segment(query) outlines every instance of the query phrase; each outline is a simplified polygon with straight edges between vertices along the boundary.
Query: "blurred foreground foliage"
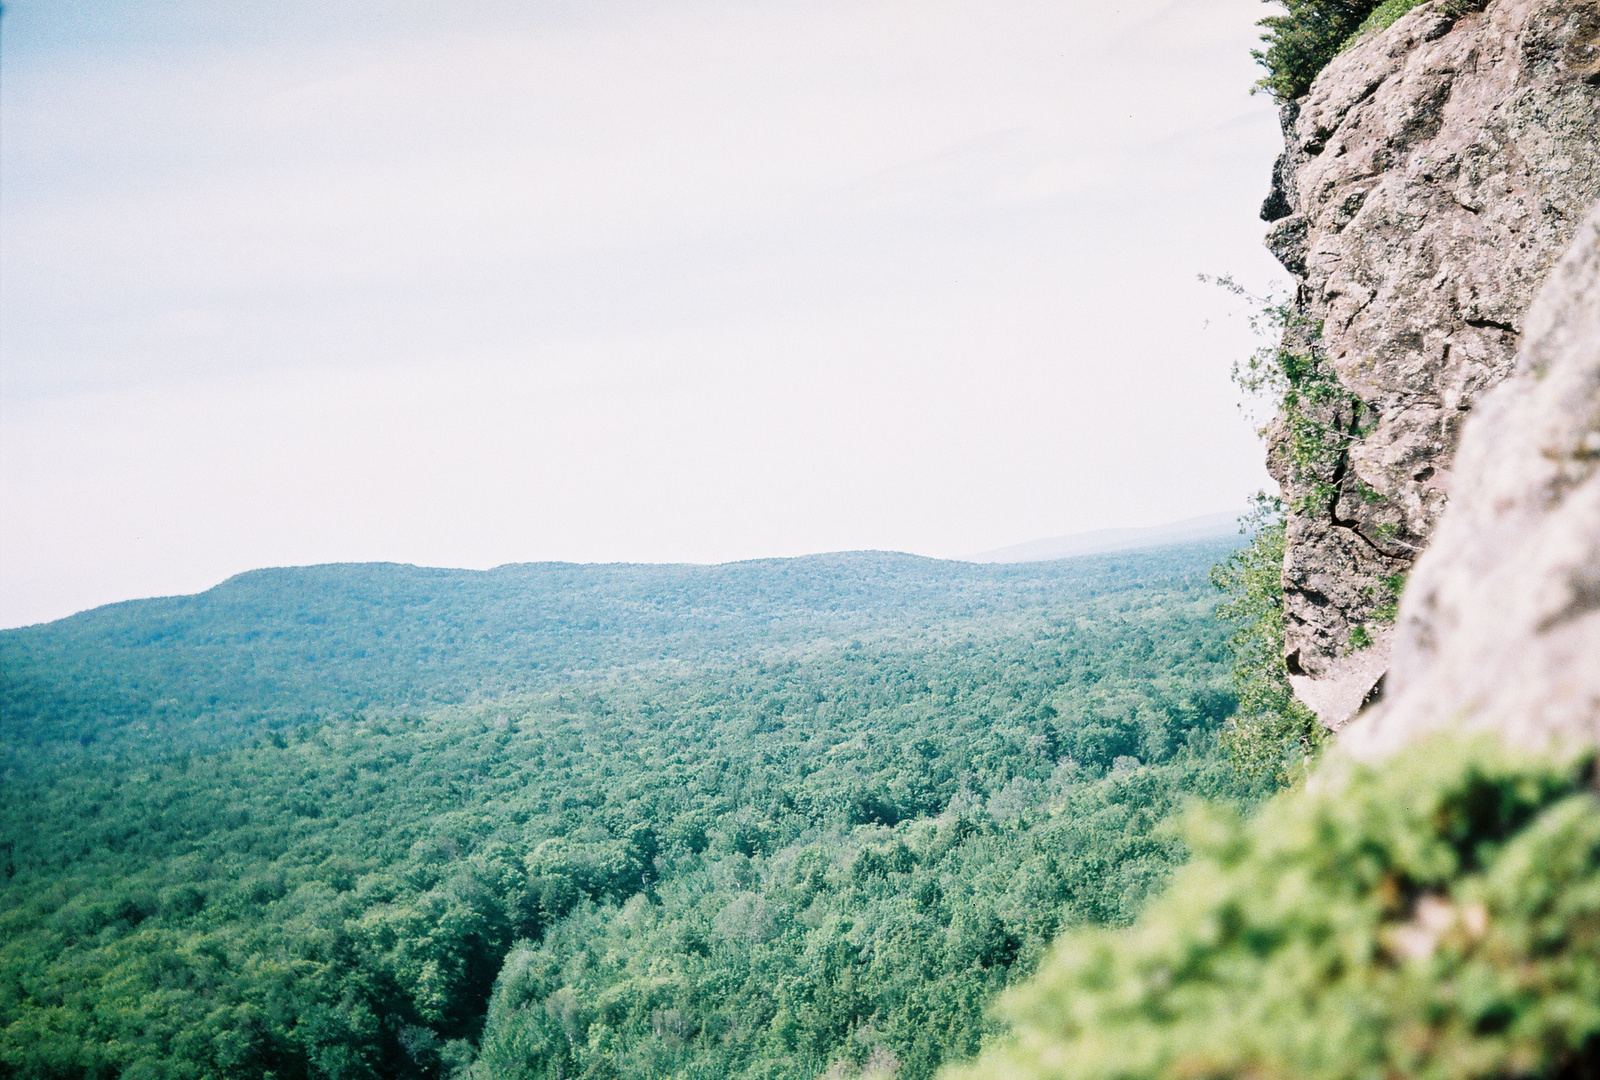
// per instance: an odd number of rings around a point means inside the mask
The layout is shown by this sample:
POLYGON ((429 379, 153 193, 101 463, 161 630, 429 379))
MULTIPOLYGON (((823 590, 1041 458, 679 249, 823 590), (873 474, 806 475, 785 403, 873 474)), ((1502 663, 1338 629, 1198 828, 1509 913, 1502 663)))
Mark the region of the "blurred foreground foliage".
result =
POLYGON ((1338 762, 1310 788, 1283 794, 1247 820, 1228 810, 1194 813, 1187 834, 1197 854, 1133 928, 1080 930, 1065 934, 1034 980, 1008 993, 1002 1011, 1016 1027, 1006 1042, 954 1077, 1071 1080, 1284 1077, 1330 1080, 1589 1077, 1600 1068, 1600 810, 1593 757, 1562 761, 1525 757, 1483 742, 1440 741, 1415 748, 1375 770, 1338 762))

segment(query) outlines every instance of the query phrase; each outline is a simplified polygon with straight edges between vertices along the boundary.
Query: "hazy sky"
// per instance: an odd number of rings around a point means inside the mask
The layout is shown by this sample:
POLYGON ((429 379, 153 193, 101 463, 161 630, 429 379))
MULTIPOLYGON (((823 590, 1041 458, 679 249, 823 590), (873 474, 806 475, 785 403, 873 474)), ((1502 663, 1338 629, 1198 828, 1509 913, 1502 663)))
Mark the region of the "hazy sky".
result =
POLYGON ((381 559, 461 567, 545 559, 714 561, 839 549, 890 548, 948 557, 1075 530, 1150 524, 1232 508, 1268 480, 1226 369, 1251 343, 1229 299, 1194 275, 1227 272, 1259 285, 1275 277, 1256 216, 1279 139, 1270 102, 1249 95, 1258 0, 690 0, 488 3, 14 0, 5 6, 0 122, 0 625, 38 621, 111 600, 200 589, 252 566, 381 559))

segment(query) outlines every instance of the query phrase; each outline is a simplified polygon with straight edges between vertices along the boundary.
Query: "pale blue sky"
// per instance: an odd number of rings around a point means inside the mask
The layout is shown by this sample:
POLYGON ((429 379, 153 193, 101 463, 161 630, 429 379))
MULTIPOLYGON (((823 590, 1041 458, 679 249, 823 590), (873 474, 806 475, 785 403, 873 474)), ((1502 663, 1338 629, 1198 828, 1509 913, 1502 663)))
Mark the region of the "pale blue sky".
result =
POLYGON ((252 566, 377 559, 466 567, 538 559, 710 561, 875 546, 949 557, 1064 532, 1155 523, 1231 508, 1267 481, 1226 369, 1250 343, 1226 296, 1194 281, 1200 271, 1264 283, 1275 274, 1255 216, 1279 139, 1269 101, 1249 95, 1257 0, 963 0, 684 0, 668 3, 146 3, 16 0, 6 5, 0 110, 0 625, 17 625, 128 597, 196 590, 252 566))

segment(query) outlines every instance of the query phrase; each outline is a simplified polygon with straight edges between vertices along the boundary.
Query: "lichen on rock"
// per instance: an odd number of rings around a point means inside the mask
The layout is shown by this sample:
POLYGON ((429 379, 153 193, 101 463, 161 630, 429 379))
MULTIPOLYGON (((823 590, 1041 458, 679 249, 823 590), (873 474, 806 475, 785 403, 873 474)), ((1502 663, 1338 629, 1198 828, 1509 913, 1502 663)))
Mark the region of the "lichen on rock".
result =
POLYGON ((1485 393, 1510 376, 1529 303, 1600 192, 1600 5, 1591 0, 1495 0, 1483 6, 1431 0, 1332 59, 1303 98, 1282 109, 1286 146, 1262 215, 1273 223, 1267 244, 1295 277, 1304 331, 1285 347, 1312 349, 1348 394, 1302 405, 1305 416, 1280 415, 1269 432, 1269 464, 1290 508, 1284 571, 1285 651, 1295 691, 1336 729, 1373 697, 1387 665, 1394 592, 1429 541, 1452 492, 1455 451, 1463 422, 1485 393), (1313 462, 1291 452, 1296 421, 1336 434, 1328 454, 1313 462))

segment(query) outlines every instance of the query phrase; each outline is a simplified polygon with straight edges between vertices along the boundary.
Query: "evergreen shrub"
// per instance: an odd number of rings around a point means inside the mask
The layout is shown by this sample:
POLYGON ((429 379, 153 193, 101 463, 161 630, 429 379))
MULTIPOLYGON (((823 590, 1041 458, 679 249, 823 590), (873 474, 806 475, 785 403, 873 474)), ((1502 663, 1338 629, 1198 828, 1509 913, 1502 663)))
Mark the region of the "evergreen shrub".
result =
POLYGON ((1361 28, 1365 20, 1379 5, 1379 0, 1281 0, 1285 14, 1269 16, 1260 21, 1265 49, 1253 51, 1253 55, 1268 71, 1258 84, 1281 103, 1292 101, 1306 94, 1317 74, 1361 28))

